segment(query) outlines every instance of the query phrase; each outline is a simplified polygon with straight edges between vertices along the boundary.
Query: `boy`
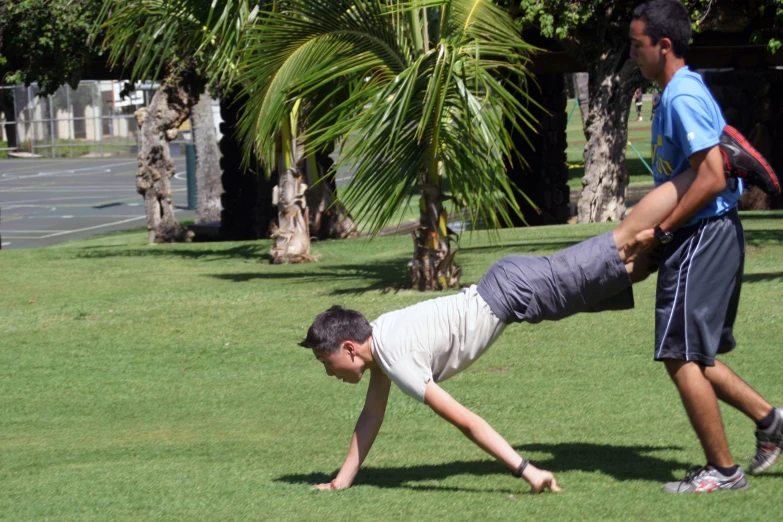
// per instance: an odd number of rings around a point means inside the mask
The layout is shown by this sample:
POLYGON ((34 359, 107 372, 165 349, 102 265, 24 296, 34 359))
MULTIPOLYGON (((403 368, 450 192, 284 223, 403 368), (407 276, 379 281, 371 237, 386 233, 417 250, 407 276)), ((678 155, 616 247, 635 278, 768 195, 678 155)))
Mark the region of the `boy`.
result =
POLYGON ((383 421, 390 387, 392 382, 458 428, 471 440, 531 485, 531 493, 560 490, 552 473, 535 467, 522 457, 480 417, 464 407, 436 384, 471 365, 512 322, 557 320, 579 312, 632 308, 631 284, 648 276, 648 260, 635 253, 633 244, 636 234, 651 228, 668 214, 688 187, 693 175, 685 174, 657 188, 640 201, 622 223, 614 230, 547 257, 509 256, 495 263, 481 281, 457 294, 429 300, 381 316, 371 324, 360 313, 336 306, 318 315, 300 345, 312 350, 318 361, 325 365, 327 374, 348 383, 358 383, 367 369, 371 375, 365 405, 356 425, 344 463, 332 482, 318 485, 318 489, 337 489, 350 487, 371 447, 383 421))

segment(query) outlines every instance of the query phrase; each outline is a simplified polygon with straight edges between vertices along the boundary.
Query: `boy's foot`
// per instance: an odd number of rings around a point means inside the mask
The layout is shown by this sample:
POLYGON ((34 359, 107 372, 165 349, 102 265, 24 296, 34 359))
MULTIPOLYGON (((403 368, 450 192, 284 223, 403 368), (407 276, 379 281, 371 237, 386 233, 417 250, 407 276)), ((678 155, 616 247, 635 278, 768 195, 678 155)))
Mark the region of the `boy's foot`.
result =
POLYGON ((745 474, 740 466, 733 475, 727 477, 712 466, 708 465, 703 467, 688 469, 690 474, 681 481, 668 483, 663 487, 662 491, 668 493, 700 493, 724 490, 747 490, 749 487, 745 474))
POLYGON ((783 447, 783 406, 776 409, 776 418, 772 425, 766 430, 756 430, 757 448, 756 454, 752 459, 749 468, 750 474, 758 474, 767 470, 780 458, 783 447))
POLYGON ((720 150, 723 157, 725 170, 728 175, 745 179, 748 184, 759 187, 766 193, 775 195, 780 193, 780 185, 774 170, 758 151, 749 143, 741 133, 727 124, 724 128, 720 138, 720 150))

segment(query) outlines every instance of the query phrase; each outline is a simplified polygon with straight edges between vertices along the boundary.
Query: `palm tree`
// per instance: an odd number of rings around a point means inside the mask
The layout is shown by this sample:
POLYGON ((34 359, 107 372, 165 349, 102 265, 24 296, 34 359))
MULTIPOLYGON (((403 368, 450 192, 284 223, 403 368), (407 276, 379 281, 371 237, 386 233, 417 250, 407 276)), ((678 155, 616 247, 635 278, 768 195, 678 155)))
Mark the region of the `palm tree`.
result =
MULTIPOLYGON (((257 151, 268 164, 279 164, 277 138, 281 132, 290 137, 292 126, 301 125, 305 158, 337 141, 342 142, 338 165, 351 165, 355 174, 339 199, 376 232, 389 223, 412 198, 411 190, 419 190, 420 225, 414 234, 414 257, 408 265, 413 287, 425 290, 457 287, 461 270, 455 263, 454 234, 449 230, 446 203, 472 223, 494 228, 518 214, 514 188, 505 174, 503 157, 518 160, 510 133, 532 129, 526 89, 528 55, 533 49, 521 39, 507 14, 485 0, 279 0, 274 11, 259 12, 259 22, 248 28, 246 46, 239 65, 239 81, 248 100, 240 123, 248 151, 257 151), (303 100, 312 108, 305 114, 296 112, 303 100)), ((295 164, 293 158, 281 161, 295 164)))

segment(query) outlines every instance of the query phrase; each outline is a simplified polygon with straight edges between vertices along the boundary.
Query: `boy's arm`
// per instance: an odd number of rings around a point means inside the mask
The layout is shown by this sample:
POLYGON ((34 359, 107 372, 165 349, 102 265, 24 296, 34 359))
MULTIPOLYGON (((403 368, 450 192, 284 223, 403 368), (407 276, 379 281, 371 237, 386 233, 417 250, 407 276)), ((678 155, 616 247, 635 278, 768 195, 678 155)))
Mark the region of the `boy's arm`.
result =
MULTIPOLYGON (((672 212, 659 224, 662 230, 670 232, 675 231, 723 191, 726 185, 726 180, 719 148, 717 145, 710 148, 697 152, 690 156, 689 161, 696 175, 695 179, 672 212)), ((636 237, 636 241, 642 245, 648 251, 656 249, 659 245, 654 235, 653 228, 640 232, 636 237)))
MULTIPOLYGON (((425 392, 425 403, 440 416, 458 428, 463 434, 489 454, 513 471, 517 470, 523 460, 501 435, 497 433, 486 421, 463 406, 434 382, 430 381, 427 385, 425 392)), ((524 470, 522 476, 531 486, 531 493, 538 493, 548 488, 555 492, 561 490, 551 472, 539 469, 529 463, 524 470)))
POLYGON ((371 370, 370 381, 364 407, 357 422, 345 460, 335 479, 330 483, 316 485, 316 489, 338 489, 350 487, 360 467, 370 450, 383 422, 390 389, 391 382, 389 378, 379 370, 371 370))

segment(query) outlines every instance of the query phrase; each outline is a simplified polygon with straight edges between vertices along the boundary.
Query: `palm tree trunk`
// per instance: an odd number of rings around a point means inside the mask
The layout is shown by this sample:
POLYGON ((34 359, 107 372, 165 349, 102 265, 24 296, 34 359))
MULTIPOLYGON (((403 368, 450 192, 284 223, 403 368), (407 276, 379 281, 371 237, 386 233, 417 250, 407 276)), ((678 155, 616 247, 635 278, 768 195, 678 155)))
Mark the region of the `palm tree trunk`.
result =
POLYGON ((221 180, 221 172, 219 164, 219 153, 211 100, 206 90, 199 98, 198 102, 192 109, 191 118, 196 154, 197 199, 196 224, 220 221, 221 215, 221 195, 223 191, 221 180))
POLYGON ((587 126, 588 122, 590 98, 589 93, 589 73, 587 72, 574 73, 574 86, 576 99, 578 100, 582 121, 582 127, 586 138, 587 136, 587 126))
POLYGON ((345 207, 339 202, 335 201, 336 184, 335 173, 332 167, 334 162, 329 155, 330 151, 326 150, 308 157, 306 169, 310 186, 307 192, 307 199, 310 217, 310 227, 311 235, 319 240, 334 239, 342 239, 358 237, 358 228, 345 207))
POLYGON ((414 246, 414 258, 409 261, 408 266, 409 274, 413 288, 422 291, 442 290, 459 287, 461 268, 455 264, 456 249, 452 248, 451 238, 452 234, 447 227, 448 216, 443 206, 444 197, 440 183, 426 185, 421 189, 420 206, 420 226, 413 232, 414 246))
POLYGON ((275 189, 275 195, 274 199, 278 207, 278 224, 272 233, 273 243, 270 249, 273 264, 279 264, 317 261, 317 257, 309 254, 310 242, 307 208, 305 198, 306 185, 302 181, 299 170, 288 168, 280 175, 278 185, 275 189))
POLYGON ((144 198, 150 243, 157 243, 179 241, 189 241, 192 235, 181 226, 174 216, 170 179, 175 173, 175 166, 170 154, 169 143, 177 137, 179 127, 188 116, 191 108, 196 102, 198 95, 181 77, 178 81, 166 81, 158 88, 149 105, 136 111, 135 116, 140 128, 141 142, 138 158, 139 167, 136 180, 137 190, 144 198))

